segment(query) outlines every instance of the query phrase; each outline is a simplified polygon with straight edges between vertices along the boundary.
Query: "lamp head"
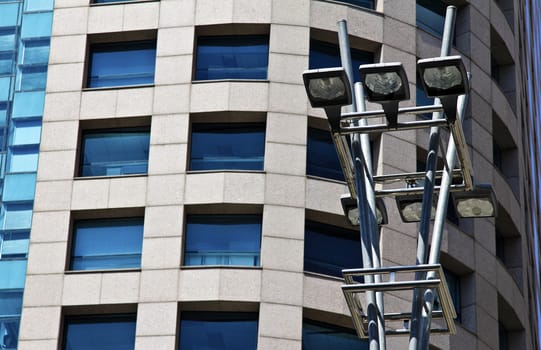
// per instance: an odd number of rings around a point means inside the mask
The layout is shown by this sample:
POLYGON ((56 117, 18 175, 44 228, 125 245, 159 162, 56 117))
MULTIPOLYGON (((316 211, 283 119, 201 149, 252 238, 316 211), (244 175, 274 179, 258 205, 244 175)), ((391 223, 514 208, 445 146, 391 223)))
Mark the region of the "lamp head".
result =
MULTIPOLYGON (((420 222, 422 216, 423 194, 415 195, 407 194, 409 195, 397 195, 395 198, 400 215, 403 222, 420 222)), ((434 202, 432 202, 431 215, 431 219, 435 218, 436 207, 434 202)))
MULTIPOLYGON (((352 226, 360 226, 359 210, 357 204, 357 200, 353 198, 348 194, 344 194, 340 198, 343 210, 345 215, 352 226)), ((382 198, 376 198, 376 221, 378 225, 384 225, 388 223, 388 218, 386 208, 384 202, 382 198)))
POLYGON ((491 185, 476 185, 472 191, 458 192, 453 193, 454 202, 458 216, 462 218, 469 218, 492 217, 496 216, 496 201, 491 185))

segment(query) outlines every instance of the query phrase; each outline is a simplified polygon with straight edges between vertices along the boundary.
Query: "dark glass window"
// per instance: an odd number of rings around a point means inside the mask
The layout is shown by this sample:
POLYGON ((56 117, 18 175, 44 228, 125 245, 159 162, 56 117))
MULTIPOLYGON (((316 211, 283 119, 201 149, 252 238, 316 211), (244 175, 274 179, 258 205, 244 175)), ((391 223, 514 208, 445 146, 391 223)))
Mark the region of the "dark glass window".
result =
POLYGON ((182 312, 181 315, 179 343, 179 349, 184 350, 197 350, 201 349, 216 350, 257 350, 258 322, 258 313, 208 312, 182 312))
POLYGON ((185 241, 184 265, 222 265, 259 266, 261 239, 261 215, 187 215, 185 241))
POLYGON ((75 222, 72 243, 72 252, 70 270, 93 270, 127 268, 136 268, 140 267, 143 236, 143 218, 124 218, 118 219, 80 220, 75 222))
MULTIPOLYGON (((444 268, 443 270, 447 284, 451 297, 453 305, 457 314, 457 320, 460 321, 461 317, 461 307, 460 278, 459 276, 444 268)), ((436 298, 434 300, 434 310, 441 310, 441 305, 439 299, 436 294, 436 298)))
POLYGON ((80 316, 66 317, 64 327, 63 350, 87 350, 91 349, 108 350, 133 350, 135 345, 136 315, 128 314, 130 315, 110 315, 80 316))
POLYGON ((91 2, 96 3, 110 3, 119 2, 134 1, 132 0, 95 0, 91 2))
POLYGON ((339 159, 329 131, 312 128, 308 128, 307 149, 307 166, 306 173, 309 175, 333 179, 340 181, 345 181, 339 159))
POLYGON ((339 227, 307 220, 305 225, 304 256, 304 270, 327 275, 342 277, 341 269, 354 268, 361 268, 362 266, 360 235, 358 231, 349 230, 339 227))
MULTIPOLYGON (((315 40, 311 40, 310 43, 309 64, 309 68, 312 69, 335 67, 342 66, 340 55, 339 47, 336 45, 321 41, 315 40)), ((353 73, 355 82, 360 82, 360 77, 358 67, 363 64, 374 63, 374 53, 355 49, 351 49, 351 56, 353 73)))
POLYGON ((337 0, 340 2, 354 5, 370 9, 374 9, 375 7, 374 5, 375 1, 373 0, 337 0))
POLYGON ((154 77, 156 50, 156 41, 135 41, 133 42, 98 44, 91 45, 90 50, 90 57, 87 87, 93 88, 102 87, 109 87, 148 84, 154 84, 154 77))
POLYGON ((302 332, 302 350, 326 350, 330 349, 351 350, 361 350, 368 349, 368 342, 358 338, 354 330, 349 329, 310 320, 304 320, 302 332))
POLYGON ((147 173, 149 152, 150 132, 148 127, 142 128, 128 128, 84 131, 82 137, 82 150, 80 164, 80 176, 105 176, 118 175, 143 174, 147 173))
POLYGON ((212 124, 203 123, 192 125, 190 164, 190 170, 224 170, 228 169, 239 170, 263 170, 265 139, 265 124, 261 123, 248 123, 212 124))
POLYGON ((22 305, 23 292, 20 288, 15 290, 0 290, 0 349, 17 349, 18 335, 22 305))
POLYGON ((197 58, 195 76, 195 80, 232 79, 267 79, 269 40, 267 35, 239 35, 237 36, 203 36, 197 38, 197 58))
POLYGON ((439 0, 416 0, 416 25, 420 28, 432 34, 441 38, 443 34, 446 9, 447 5, 439 0))
POLYGON ((27 255, 29 242, 29 231, 16 231, 8 232, 4 232, 0 233, 0 260, 25 259, 27 255))

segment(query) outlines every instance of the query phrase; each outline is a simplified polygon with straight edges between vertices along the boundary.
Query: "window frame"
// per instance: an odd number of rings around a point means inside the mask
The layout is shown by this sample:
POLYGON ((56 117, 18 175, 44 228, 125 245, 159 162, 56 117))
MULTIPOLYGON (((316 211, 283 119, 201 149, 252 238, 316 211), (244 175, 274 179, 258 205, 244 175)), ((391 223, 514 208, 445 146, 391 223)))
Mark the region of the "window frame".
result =
MULTIPOLYGON (((331 334, 340 336, 341 335, 351 335, 354 341, 360 345, 359 349, 368 350, 369 345, 367 340, 358 338, 356 331, 352 329, 341 326, 307 318, 305 316, 302 323, 302 350, 311 350, 305 343, 305 339, 307 339, 305 332, 305 326, 308 325, 315 327, 322 328, 329 331, 325 334, 331 334)), ((325 344, 326 346, 331 345, 329 344, 325 344)), ((338 345, 344 345, 342 344, 335 344, 338 345)))

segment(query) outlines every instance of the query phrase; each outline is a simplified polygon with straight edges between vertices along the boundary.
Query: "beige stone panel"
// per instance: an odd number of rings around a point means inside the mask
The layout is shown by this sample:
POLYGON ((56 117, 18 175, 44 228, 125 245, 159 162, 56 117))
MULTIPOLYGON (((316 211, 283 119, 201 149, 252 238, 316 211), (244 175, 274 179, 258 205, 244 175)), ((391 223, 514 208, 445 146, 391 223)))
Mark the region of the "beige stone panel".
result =
POLYGON ((178 286, 178 269, 171 269, 169 270, 142 270, 141 277, 140 300, 143 302, 157 302, 176 301, 178 286))
POLYGON ((150 143, 153 145, 161 144, 180 143, 188 143, 189 133, 189 114, 177 114, 175 115, 161 115, 153 116, 152 119, 150 143))
POLYGON ((274 112, 302 114, 307 114, 307 98, 305 89, 303 85, 299 85, 276 83, 271 83, 269 90, 269 111, 274 112))
POLYGON ((475 269, 478 274, 484 278, 489 281, 496 281, 496 274, 495 257, 492 255, 479 244, 475 244, 475 252, 476 262, 475 269))
POLYGON ((76 151, 74 150, 70 150, 68 151, 61 151, 41 152, 39 156, 38 171, 38 180, 65 180, 72 179, 74 175, 76 151))
MULTIPOLYGON (((263 237, 275 237, 288 238, 300 240, 304 239, 305 213, 304 208, 297 208, 275 205, 265 205, 263 211, 263 222, 262 233, 263 237)), ((266 264, 265 260, 263 263, 266 264)))
MULTIPOLYGON (((191 55, 194 49, 194 27, 190 26, 188 27, 160 28, 158 32, 157 47, 157 57, 168 56, 191 55)), ((162 2, 162 7, 164 6, 164 2, 162 2)))
POLYGON ((289 0, 273 0, 272 3, 272 23, 295 25, 304 26, 309 26, 310 18, 310 0, 300 0, 292 2, 289 0))
POLYGON ((184 173, 186 169, 186 162, 187 144, 170 144, 168 145, 152 145, 150 149, 149 160, 149 167, 148 171, 150 175, 157 174, 167 174, 184 173))
MULTIPOLYGON (((347 15, 348 31, 349 35, 361 37, 374 42, 375 43, 381 43, 384 39, 384 20, 388 17, 369 11, 359 11, 351 7, 347 7, 347 15)), ((333 31, 337 31, 337 27, 335 24, 333 31)), ((326 22, 332 25, 332 22, 326 22)))
POLYGON ((144 236, 147 237, 157 237, 178 236, 182 236, 183 228, 183 206, 159 206, 155 207, 145 207, 145 213, 144 236))
POLYGON ((135 303, 139 300, 139 289, 141 276, 141 272, 120 272, 116 273, 103 273, 102 275, 100 296, 99 298, 101 304, 135 303))
POLYGON ((51 37, 50 47, 49 64, 69 63, 80 62, 84 62, 86 49, 86 35, 71 35, 69 36, 55 36, 51 37))
POLYGON ((304 27, 287 25, 273 24, 271 27, 270 36, 269 51, 273 53, 279 53, 303 55, 309 55, 309 27, 304 27))
POLYGON ((233 0, 233 9, 232 11, 233 23, 269 23, 271 20, 271 4, 272 0, 233 0))
POLYGON ((181 85, 163 86, 156 86, 154 90, 154 97, 153 114, 163 114, 184 113, 189 111, 190 85, 186 84, 181 85))
POLYGON ((72 7, 87 6, 88 4, 88 0, 56 0, 54 3, 54 8, 56 9, 61 8, 72 7))
POLYGON ((261 254, 261 258, 262 266, 267 269, 272 269, 296 272, 303 272, 304 254, 304 244, 302 240, 292 239, 287 239, 264 236, 262 239, 261 254))
POLYGON ((498 115, 508 128, 509 131, 514 138, 515 145, 519 143, 516 140, 519 128, 516 126, 517 120, 515 112, 509 101, 501 89, 495 81, 492 81, 491 86, 492 93, 492 97, 491 101, 492 109, 497 112, 498 115))
POLYGON ((416 25, 416 8, 414 0, 402 1, 384 0, 381 1, 385 15, 393 18, 407 23, 411 25, 416 25))
POLYGON ((176 336, 140 336, 136 337, 135 344, 135 350, 146 350, 150 349, 157 350, 167 350, 174 349, 176 345, 176 336))
POLYGON ((145 238, 143 242, 142 267, 146 269, 178 268, 181 263, 180 261, 182 244, 181 237, 162 237, 158 238, 145 238))
POLYGON ((110 180, 106 178, 101 179, 83 179, 73 182, 72 205, 73 210, 93 209, 100 208, 107 208, 110 184, 110 180))
POLYGON ((267 82, 263 81, 261 82, 253 81, 255 82, 231 82, 229 90, 229 110, 242 111, 267 111, 268 91, 269 87, 267 82))
POLYGON ((46 274, 63 273, 66 265, 65 263, 66 259, 67 242, 57 242, 53 243, 31 243, 29 247, 29 255, 27 269, 27 274, 46 274))
POLYGON ((34 212, 32 221, 31 242, 52 242, 67 241, 68 237, 70 221, 70 211, 59 211, 57 212, 34 212))
POLYGON ((95 90, 93 91, 83 91, 81 97, 81 104, 80 113, 81 119, 96 117, 102 118, 107 117, 111 117, 115 115, 117 107, 117 95, 118 91, 114 90, 95 90))
POLYGON ((160 28, 166 27, 189 26, 194 23, 194 18, 195 6, 196 0, 169 0, 167 1, 160 1, 160 13, 159 24, 160 28))
POLYGON ((515 48, 515 37, 513 31, 509 25, 507 20, 502 12, 500 7, 492 5, 490 8, 490 23, 493 27, 498 33, 505 43, 509 52, 514 56, 515 48))
POLYGON ((301 340, 302 334, 302 307, 267 303, 261 303, 260 306, 259 331, 259 336, 264 336, 289 339, 294 340, 301 340))
POLYGON ((94 6, 89 8, 88 23, 88 33, 97 33, 118 32, 122 31, 123 19, 125 10, 125 6, 94 6))
POLYGON ((164 84, 171 84, 190 83, 192 76, 192 55, 179 55, 177 56, 162 56, 156 58, 156 63, 155 84, 157 85, 164 84))
POLYGON ((265 199, 265 204, 273 204, 297 207, 304 207, 305 201, 305 177, 271 174, 267 174, 266 178, 265 199))
POLYGON ((53 275, 49 274, 50 275, 27 275, 25 283, 24 306, 54 306, 61 305, 61 299, 63 287, 63 274, 57 274, 53 275))
POLYGON ((83 85, 83 81, 84 63, 75 63, 53 64, 48 66, 47 77, 47 92, 60 92, 80 90, 83 85))
POLYGON ((60 93, 49 93, 46 95, 45 102, 43 120, 45 122, 67 120, 74 120, 78 119, 79 109, 80 111, 81 96, 81 92, 62 92, 60 93))
POLYGON ((261 336, 258 339, 258 349, 261 350, 302 350, 302 341, 300 340, 278 339, 280 338, 267 337, 261 336))
POLYGON ((267 142, 265 152, 265 169, 267 172, 293 175, 304 176, 306 171, 306 148, 305 146, 267 142))
POLYGON ((110 181, 108 199, 108 208, 131 207, 142 207, 145 205, 147 189, 147 177, 143 176, 134 176, 136 177, 112 178, 110 181))
POLYGON ((343 215, 343 210, 340 201, 340 197, 342 194, 349 193, 346 185, 336 182, 312 179, 307 179, 306 184, 306 208, 307 208, 319 211, 330 212, 339 215, 343 215))
POLYGON ((56 9, 54 12, 52 28, 52 36, 68 35, 81 34, 85 34, 86 32, 88 17, 88 7, 75 7, 71 8, 66 8, 56 9))
POLYGON ((474 269, 475 260, 474 251, 474 242, 471 236, 465 234, 457 229, 452 231, 449 227, 450 234, 448 236, 448 253, 472 270, 474 269))
POLYGON ((27 307, 23 308, 21 320, 20 324, 19 337, 20 340, 30 340, 53 339, 58 338, 58 330, 60 326, 61 311, 61 307, 27 307), (43 321, 47 319, 47 323, 43 321))
POLYGON ((43 123, 42 127, 40 151, 60 151, 73 150, 77 149, 78 122, 74 121, 63 121, 59 122, 51 122, 43 123))
POLYGON ((182 199, 184 191, 184 184, 185 180, 183 175, 155 175, 153 176, 149 176, 148 180, 147 195, 147 205, 173 205, 182 203, 182 199))
POLYGON ((223 201, 229 203, 233 203, 246 204, 250 203, 261 204, 264 202, 264 196, 265 176, 261 173, 224 173, 224 178, 223 201))
MULTIPOLYGON (((478 307, 476 311, 477 311, 477 331, 478 341, 483 341, 488 345, 488 349, 498 349, 498 342, 499 338, 498 333, 498 321, 494 318, 489 315, 486 310, 478 307)), ((480 346, 478 349, 482 349, 480 346)))
POLYGON ((197 83, 192 85, 190 103, 190 111, 193 112, 220 111, 229 110, 229 98, 230 82, 220 81, 213 82, 209 81, 210 82, 197 83))
POLYGON ((486 12, 479 12, 475 7, 470 7, 470 23, 471 33, 477 36, 482 42, 486 43, 490 43, 490 23, 488 19, 484 14, 489 15, 488 7, 486 12))
POLYGON ((194 173, 192 174, 187 174, 186 179, 185 193, 184 196, 186 204, 219 203, 224 201, 224 194, 225 178, 224 173, 194 173))
POLYGON ((219 292, 219 300, 242 301, 252 301, 256 302, 260 300, 261 290, 262 286, 261 279, 261 269, 242 269, 220 269, 219 292), (239 286, 243 286, 240 289, 239 286))
POLYGON ((307 139, 307 117, 303 115, 299 115, 275 113, 267 113, 266 140, 268 142, 273 142, 291 144, 306 145, 307 139))
POLYGON ((18 347, 19 350, 57 350, 58 348, 57 339, 45 340, 35 340, 37 341, 29 340, 23 340, 19 338, 18 347))
MULTIPOLYGON (((347 19, 348 12, 346 6, 337 6, 336 4, 322 1, 310 1, 310 27, 323 29, 335 32, 337 31, 337 27, 336 23, 343 19, 347 19)), ((348 31, 350 30, 348 27, 348 31)))
POLYGON ((306 308, 311 308, 334 313, 348 315, 350 314, 344 296, 340 287, 343 283, 340 279, 335 280, 319 278, 320 277, 304 276, 304 285, 303 306, 306 308))
POLYGON ((491 68, 491 57, 490 46, 489 48, 490 43, 482 43, 475 35, 470 36, 471 45, 470 43, 471 51, 471 59, 478 65, 486 72, 489 73, 489 69, 491 68))
POLYGON ((265 302, 281 304, 302 306, 303 300, 303 273, 290 272, 265 269, 262 275, 262 287, 261 298, 262 302, 265 302))
POLYGON ((302 72, 308 69, 309 65, 308 56, 302 55, 293 55, 278 53, 269 53, 268 78, 270 81, 277 82, 295 84, 303 84, 302 76, 302 72))
POLYGON ((102 274, 96 273, 90 274, 82 273, 80 274, 73 274, 65 275, 62 296, 62 305, 88 305, 99 304, 100 296, 102 274))
POLYGON ((185 268, 180 270, 179 279, 179 290, 178 299, 184 301, 193 301, 218 300, 220 290, 219 286, 220 276, 220 269, 214 268, 203 267, 201 268, 185 268))
POLYGON ((475 295, 475 300, 478 306, 482 307, 490 316, 496 319, 498 318, 498 291, 494 287, 496 281, 488 281, 481 276, 477 276, 475 280, 475 287, 474 291, 475 295))
POLYGON ((140 303, 138 306, 137 318, 136 335, 141 336, 175 335, 177 327, 177 302, 170 302, 168 303, 140 303))
POLYGON ((38 181, 36 185, 36 188, 34 204, 34 211, 61 210, 67 210, 70 208, 72 187, 72 181, 46 181, 48 182, 38 181))
POLYGON ((117 93, 116 116, 147 116, 152 114, 153 97, 154 93, 153 88, 149 87, 144 88, 119 89, 117 93))
POLYGON ((127 31, 151 29, 157 28, 159 20, 159 9, 160 5, 158 1, 154 1, 152 2, 146 2, 130 4, 125 5, 122 27, 122 31, 127 31))
POLYGON ((213 24, 224 23, 229 23, 233 22, 233 4, 234 0, 226 0, 217 2, 213 0, 196 0, 195 23, 197 25, 213 24))

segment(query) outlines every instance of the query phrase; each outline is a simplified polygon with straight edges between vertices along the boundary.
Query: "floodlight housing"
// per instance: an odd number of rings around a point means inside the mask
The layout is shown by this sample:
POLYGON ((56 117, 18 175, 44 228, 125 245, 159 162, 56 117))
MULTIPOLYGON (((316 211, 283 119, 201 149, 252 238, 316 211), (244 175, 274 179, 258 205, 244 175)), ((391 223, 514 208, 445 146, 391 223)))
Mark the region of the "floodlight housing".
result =
POLYGON ((420 75, 423 88, 428 97, 438 97, 441 101, 448 120, 452 122, 456 121, 456 112, 457 96, 468 93, 469 89, 469 85, 468 76, 462 60, 461 56, 447 56, 434 58, 422 59, 417 62, 418 71, 420 75))
POLYGON ((473 190, 462 192, 454 192, 453 195, 454 204, 456 208, 457 215, 461 218, 470 218, 493 217, 497 215, 497 206, 494 193, 492 187, 489 185, 476 185, 473 190))
POLYGON ((397 124, 398 106, 398 101, 408 100, 410 96, 409 91, 409 85, 406 73, 402 64, 397 61, 392 63, 383 63, 360 65, 359 70, 361 79, 365 92, 366 97, 368 101, 373 102, 380 103, 384 110, 388 124, 393 127, 397 124))
MULTIPOLYGON (((400 216, 401 216, 402 221, 407 223, 412 222, 420 222, 422 216, 423 194, 408 194, 406 195, 397 195, 395 198, 400 216)), ((431 219, 432 221, 435 217, 436 209, 436 203, 432 200, 431 219)))
MULTIPOLYGON (((360 226, 359 210, 357 204, 357 200, 353 198, 349 194, 345 194, 340 197, 343 210, 346 217, 352 226, 360 226)), ((382 198, 376 198, 376 220, 378 225, 384 225, 388 223, 388 219, 386 207, 382 198)))

